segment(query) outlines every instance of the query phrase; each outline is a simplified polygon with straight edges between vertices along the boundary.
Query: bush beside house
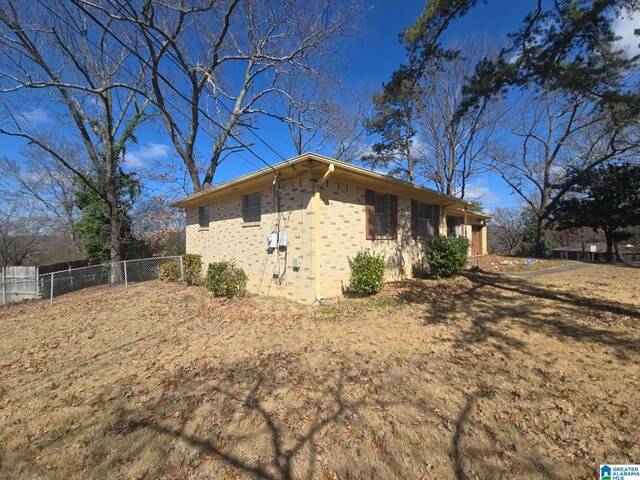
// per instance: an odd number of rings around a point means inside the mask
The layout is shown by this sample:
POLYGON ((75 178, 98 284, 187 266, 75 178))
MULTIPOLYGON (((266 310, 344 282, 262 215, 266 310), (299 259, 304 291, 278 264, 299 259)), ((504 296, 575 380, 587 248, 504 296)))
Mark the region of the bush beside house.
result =
POLYGON ((351 271, 350 281, 348 290, 352 293, 371 295, 379 292, 382 288, 384 284, 385 266, 385 259, 383 255, 378 255, 367 249, 363 249, 358 252, 354 258, 347 258, 351 271))
POLYGON ((454 238, 438 236, 428 238, 426 245, 426 258, 430 269, 430 273, 433 278, 447 278, 462 272, 467 263, 470 243, 468 238, 458 237, 454 238))
POLYGON ((234 263, 230 261, 222 261, 209 264, 205 278, 205 287, 212 292, 217 297, 224 297, 228 298, 239 297, 243 297, 246 293, 246 289, 248 277, 242 268, 236 267, 234 263))
POLYGON ((190 254, 188 253, 183 255, 183 268, 184 276, 183 280, 186 285, 202 285, 202 256, 198 254, 190 254))
POLYGON ((178 282, 181 278, 181 272, 180 265, 178 261, 171 261, 160 266, 160 280, 167 282, 178 282))

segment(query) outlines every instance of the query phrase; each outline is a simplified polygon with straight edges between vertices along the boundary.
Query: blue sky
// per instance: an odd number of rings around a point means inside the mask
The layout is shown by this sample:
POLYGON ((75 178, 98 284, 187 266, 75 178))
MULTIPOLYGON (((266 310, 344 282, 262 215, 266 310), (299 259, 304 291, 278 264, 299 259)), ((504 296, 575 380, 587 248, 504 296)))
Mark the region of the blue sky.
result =
MULTIPOLYGON (((343 43, 341 53, 345 63, 343 81, 347 88, 356 89, 363 84, 379 89, 405 59, 404 47, 399 41, 399 35, 402 30, 413 23, 424 7, 424 1, 398 0, 379 0, 369 5, 364 13, 361 31, 343 43)), ((444 37, 444 41, 462 40, 466 37, 487 37, 496 45, 505 40, 507 33, 517 30, 524 16, 535 4, 531 1, 492 0, 486 4, 481 2, 465 17, 454 22, 444 37)), ((158 161, 168 161, 173 155, 173 148, 162 126, 148 126, 138 132, 138 143, 128 148, 128 161, 133 166, 149 166, 158 161)), ((496 207, 514 206, 520 202, 496 174, 485 174, 471 181, 467 196, 482 201, 488 211, 496 207)), ((285 127, 273 121, 261 121, 259 135, 285 158, 292 157, 295 153, 285 127)), ((230 157, 219 167, 214 182, 221 183, 262 166, 260 161, 247 152, 243 152, 241 157, 230 157)), ((24 112, 35 125, 56 125, 49 106, 43 103, 24 107, 24 112)), ((19 157, 21 141, 5 137, 0 137, 1 154, 13 157, 19 157)), ((281 159, 257 141, 253 149, 270 163, 277 163, 281 159)), ((632 35, 634 22, 627 22, 620 25, 620 32, 626 36, 632 35)), ((161 190, 161 186, 150 183, 151 190, 161 190)), ((247 140, 256 140, 246 135, 247 140)), ((206 151, 207 147, 203 145, 201 150, 206 151)))
MULTIPOLYGON (((361 34, 350 39, 343 53, 346 59, 345 84, 352 86, 367 85, 379 88, 390 79, 391 75, 406 59, 404 47, 399 40, 399 35, 403 29, 413 24, 424 8, 424 2, 407 0, 379 0, 370 6, 364 17, 361 34)), ((491 5, 480 3, 468 16, 457 21, 445 36, 443 40, 460 39, 469 36, 494 38, 497 44, 505 39, 506 34, 517 29, 531 5, 527 2, 516 2, 508 0, 492 0, 491 5)), ((468 196, 480 200, 487 209, 517 205, 518 199, 512 196, 503 181, 496 174, 485 174, 471 181, 468 196)), ((270 122, 260 131, 260 135, 269 139, 269 143, 287 158, 296 154, 284 129, 270 122)), ((222 182, 251 171, 255 168, 241 159, 234 161, 230 160, 218 170, 217 182, 222 182)), ((280 161, 267 149, 256 144, 255 150, 260 155, 275 162, 280 161)), ((242 155, 254 163, 259 164, 259 160, 252 158, 250 153, 242 155)))
MULTIPOLYGON (((413 24, 424 8, 424 2, 407 0, 379 0, 369 6, 365 14, 360 34, 351 38, 344 48, 343 54, 345 59, 346 67, 343 81, 350 88, 365 85, 378 89, 406 59, 404 47, 399 40, 399 35, 403 29, 413 24)), ((444 38, 445 42, 451 39, 462 39, 468 36, 491 37, 497 42, 502 41, 507 33, 518 28, 529 7, 528 2, 515 2, 507 0, 492 0, 491 5, 479 4, 468 17, 458 20, 444 38)), ((489 209, 499 206, 514 206, 518 200, 511 195, 503 181, 496 174, 485 174, 471 181, 469 192, 478 199, 489 209)), ((263 138, 268 139, 270 145, 287 158, 295 155, 295 151, 283 127, 270 122, 264 122, 259 133, 263 138)), ((230 159, 222 164, 217 173, 216 182, 222 182, 256 169, 240 157, 234 161, 230 159)), ((280 161, 272 152, 258 144, 254 148, 258 154, 272 163, 280 161)), ((244 157, 256 165, 260 165, 260 161, 252 157, 250 153, 242 153, 244 157)))

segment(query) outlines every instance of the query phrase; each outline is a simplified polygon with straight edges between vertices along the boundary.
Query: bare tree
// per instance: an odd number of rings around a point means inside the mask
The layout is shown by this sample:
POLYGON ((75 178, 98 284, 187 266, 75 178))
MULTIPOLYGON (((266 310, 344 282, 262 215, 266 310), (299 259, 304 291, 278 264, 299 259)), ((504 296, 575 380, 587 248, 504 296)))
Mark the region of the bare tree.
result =
POLYGON ((185 244, 186 240, 184 234, 185 219, 182 211, 170 207, 171 201, 167 196, 159 194, 151 196, 138 203, 135 209, 134 220, 134 232, 136 237, 144 241, 150 248, 153 255, 179 255, 185 253, 185 244))
POLYGON ((289 95, 282 95, 279 99, 282 104, 283 117, 293 120, 286 123, 291 139, 297 155, 307 152, 320 150, 327 140, 322 133, 329 120, 327 113, 327 84, 318 77, 317 82, 309 82, 306 76, 298 76, 290 75, 282 81, 282 88, 287 91, 289 95))
POLYGON ((420 157, 424 177, 435 184, 437 190, 446 194, 465 198, 467 184, 470 178, 485 171, 487 167, 480 162, 486 159, 489 147, 504 112, 503 102, 493 101, 490 106, 485 98, 475 110, 460 113, 460 108, 464 99, 463 89, 467 78, 473 74, 475 65, 480 59, 492 57, 492 50, 488 44, 473 40, 454 48, 464 53, 439 65, 427 68, 422 78, 425 85, 426 93, 418 111, 418 145, 421 151, 420 157))
MULTIPOLYGON (((80 255, 81 249, 80 240, 75 231, 75 223, 79 213, 75 203, 74 186, 74 175, 67 168, 50 156, 42 153, 40 149, 31 147, 24 152, 23 157, 20 161, 7 158, 0 158, 0 171, 4 172, 0 180, 0 187, 6 191, 13 197, 29 203, 35 202, 39 205, 43 215, 48 217, 55 228, 57 234, 66 239, 63 246, 71 258, 80 255)), ((80 170, 85 171, 86 167, 77 156, 78 152, 77 148, 61 147, 66 160, 80 170)))
MULTIPOLYGON (((112 41, 112 34, 92 27, 84 14, 68 2, 26 4, 12 0, 3 0, 0 12, 0 91, 6 112, 6 119, 0 126, 0 133, 23 139, 46 155, 54 159, 99 196, 108 207, 110 226, 110 258, 115 262, 122 258, 120 233, 123 208, 117 190, 117 177, 122 174, 120 167, 127 144, 135 140, 134 131, 144 119, 148 103, 139 105, 137 84, 142 80, 141 74, 131 71, 130 53, 112 41), (70 140, 81 145, 90 167, 88 171, 80 169, 69 160, 64 149, 38 125, 24 121, 23 105, 38 98, 47 102, 53 112, 64 112, 56 127, 58 141, 61 129, 70 140)), ((112 33, 118 27, 111 22, 108 27, 112 33)))
POLYGON ((42 243, 41 241, 47 226, 37 214, 37 210, 29 205, 23 205, 19 208, 16 201, 12 203, 4 202, 0 209, 0 266, 18 266, 31 264, 40 250, 42 243))
POLYGON ((497 208, 492 213, 493 218, 490 225, 494 237, 501 248, 502 251, 508 252, 509 255, 515 255, 522 243, 525 234, 526 222, 522 209, 518 208, 497 208))
POLYGON ((504 144, 496 146, 487 165, 499 173, 509 186, 525 203, 536 217, 535 255, 545 256, 544 234, 547 227, 549 214, 555 206, 572 187, 567 181, 569 171, 588 171, 609 160, 630 158, 637 154, 640 148, 640 138, 637 125, 619 125, 613 122, 606 112, 595 108, 592 102, 583 97, 552 93, 542 93, 523 102, 510 118, 511 136, 506 137, 504 144))
MULTIPOLYGON (((294 99, 285 88, 282 80, 290 75, 319 74, 320 66, 329 64, 328 48, 333 40, 347 33, 350 25, 358 15, 356 4, 349 1, 338 5, 328 0, 279 1, 275 0, 202 0, 187 6, 182 2, 146 1, 140 4, 131 0, 116 1, 118 8, 112 8, 114 4, 98 4, 84 0, 74 0, 90 15, 101 13, 124 24, 132 43, 142 42, 143 48, 131 49, 145 68, 150 82, 148 95, 158 110, 169 136, 189 175, 194 192, 211 185, 217 168, 231 152, 252 147, 251 143, 240 138, 243 133, 255 132, 257 117, 268 117, 291 124, 301 124, 296 118, 266 107, 274 96, 292 97, 294 107, 303 101, 294 99), (200 163, 196 146, 203 136, 210 136, 210 146, 200 163)), ((107 31, 108 23, 98 21, 107 31)))
POLYGON ((312 89, 304 83, 304 79, 291 76, 287 82, 292 84, 286 89, 291 95, 283 98, 286 110, 286 116, 295 120, 295 122, 286 122, 298 156, 304 152, 325 150, 333 158, 347 162, 362 158, 370 148, 366 139, 365 119, 371 114, 371 100, 372 90, 362 87, 346 96, 347 100, 339 101, 337 91, 342 89, 337 79, 322 77, 318 79, 318 84, 312 89))
POLYGON ((360 159, 369 151, 371 146, 367 138, 367 132, 365 126, 365 120, 371 116, 373 107, 371 103, 372 92, 366 87, 359 89, 350 96, 350 103, 346 105, 336 102, 326 104, 327 115, 327 122, 324 128, 324 134, 332 157, 342 161, 349 162, 360 159))

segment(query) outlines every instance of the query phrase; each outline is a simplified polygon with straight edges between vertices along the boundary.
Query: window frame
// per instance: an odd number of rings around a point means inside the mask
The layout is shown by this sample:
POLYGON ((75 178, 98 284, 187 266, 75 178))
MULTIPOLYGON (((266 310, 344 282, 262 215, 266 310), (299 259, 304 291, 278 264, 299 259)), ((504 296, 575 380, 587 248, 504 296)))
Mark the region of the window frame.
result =
POLYGON ((458 238, 462 236, 462 231, 461 227, 463 223, 463 218, 451 215, 447 215, 447 237, 452 238, 458 238), (454 235, 452 236, 449 235, 451 226, 453 229, 454 235), (453 221, 453 225, 450 224, 450 219, 454 220, 453 221))
POLYGON ((211 210, 209 204, 204 206, 198 207, 198 217, 199 227, 201 230, 209 228, 210 224, 210 214, 211 210), (204 221, 206 217, 206 222, 204 221), (206 211, 206 216, 205 214, 206 211))
POLYGON ((244 223, 259 223, 261 220, 262 192, 256 192, 249 194, 242 196, 242 216, 244 223), (250 198, 257 198, 258 200, 257 204, 253 205, 249 205, 250 198))
POLYGON ((397 240, 398 236, 398 199, 397 195, 375 191, 371 189, 365 189, 364 195, 365 205, 365 238, 368 240, 374 240, 378 239, 387 240, 397 240), (384 215, 386 227, 384 232, 377 227, 380 223, 377 218, 382 218, 384 215), (375 207, 384 204, 386 210, 386 214, 375 207), (378 202, 383 196, 386 200, 378 202))
POLYGON ((374 208, 375 215, 374 220, 374 226, 375 224, 374 232, 376 237, 389 237, 391 232, 390 225, 390 206, 389 195, 385 194, 375 193, 374 208), (383 211, 378 210, 379 206, 384 206, 383 211), (384 229, 380 228, 384 225, 384 229), (384 218, 383 222, 380 221, 384 218))
POLYGON ((442 206, 436 203, 431 203, 415 199, 411 199, 411 233, 414 240, 427 238, 440 235, 440 223, 442 206))

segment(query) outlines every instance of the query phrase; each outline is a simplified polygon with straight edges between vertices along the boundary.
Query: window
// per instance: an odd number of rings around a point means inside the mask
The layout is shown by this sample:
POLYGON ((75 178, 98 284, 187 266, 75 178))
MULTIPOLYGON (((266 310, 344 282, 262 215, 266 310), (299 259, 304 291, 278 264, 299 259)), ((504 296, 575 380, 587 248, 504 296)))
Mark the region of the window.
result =
POLYGON ((210 215, 210 208, 209 206, 205 206, 203 207, 199 207, 198 210, 198 214, 199 224, 200 228, 207 228, 209 227, 210 215))
POLYGON ((375 194, 375 236, 389 236, 389 204, 388 195, 375 194))
POLYGON ((394 195, 381 194, 366 188, 365 193, 366 231, 366 240, 373 240, 377 238, 393 239, 397 239, 397 223, 398 197, 394 195))
POLYGON ((253 194, 243 196, 243 218, 244 222, 259 222, 261 219, 261 194, 262 193, 258 192, 253 194))
POLYGON ((462 223, 462 217, 447 216, 447 237, 453 238, 460 236, 460 226, 462 223))
POLYGON ((417 202, 416 215, 416 235, 419 237, 425 237, 434 236, 437 230, 436 225, 437 225, 438 209, 437 205, 432 205, 422 202, 417 202))
POLYGON ((421 238, 438 235, 439 229, 439 206, 417 201, 418 200, 411 200, 411 217, 412 237, 414 238, 423 237, 421 238))

